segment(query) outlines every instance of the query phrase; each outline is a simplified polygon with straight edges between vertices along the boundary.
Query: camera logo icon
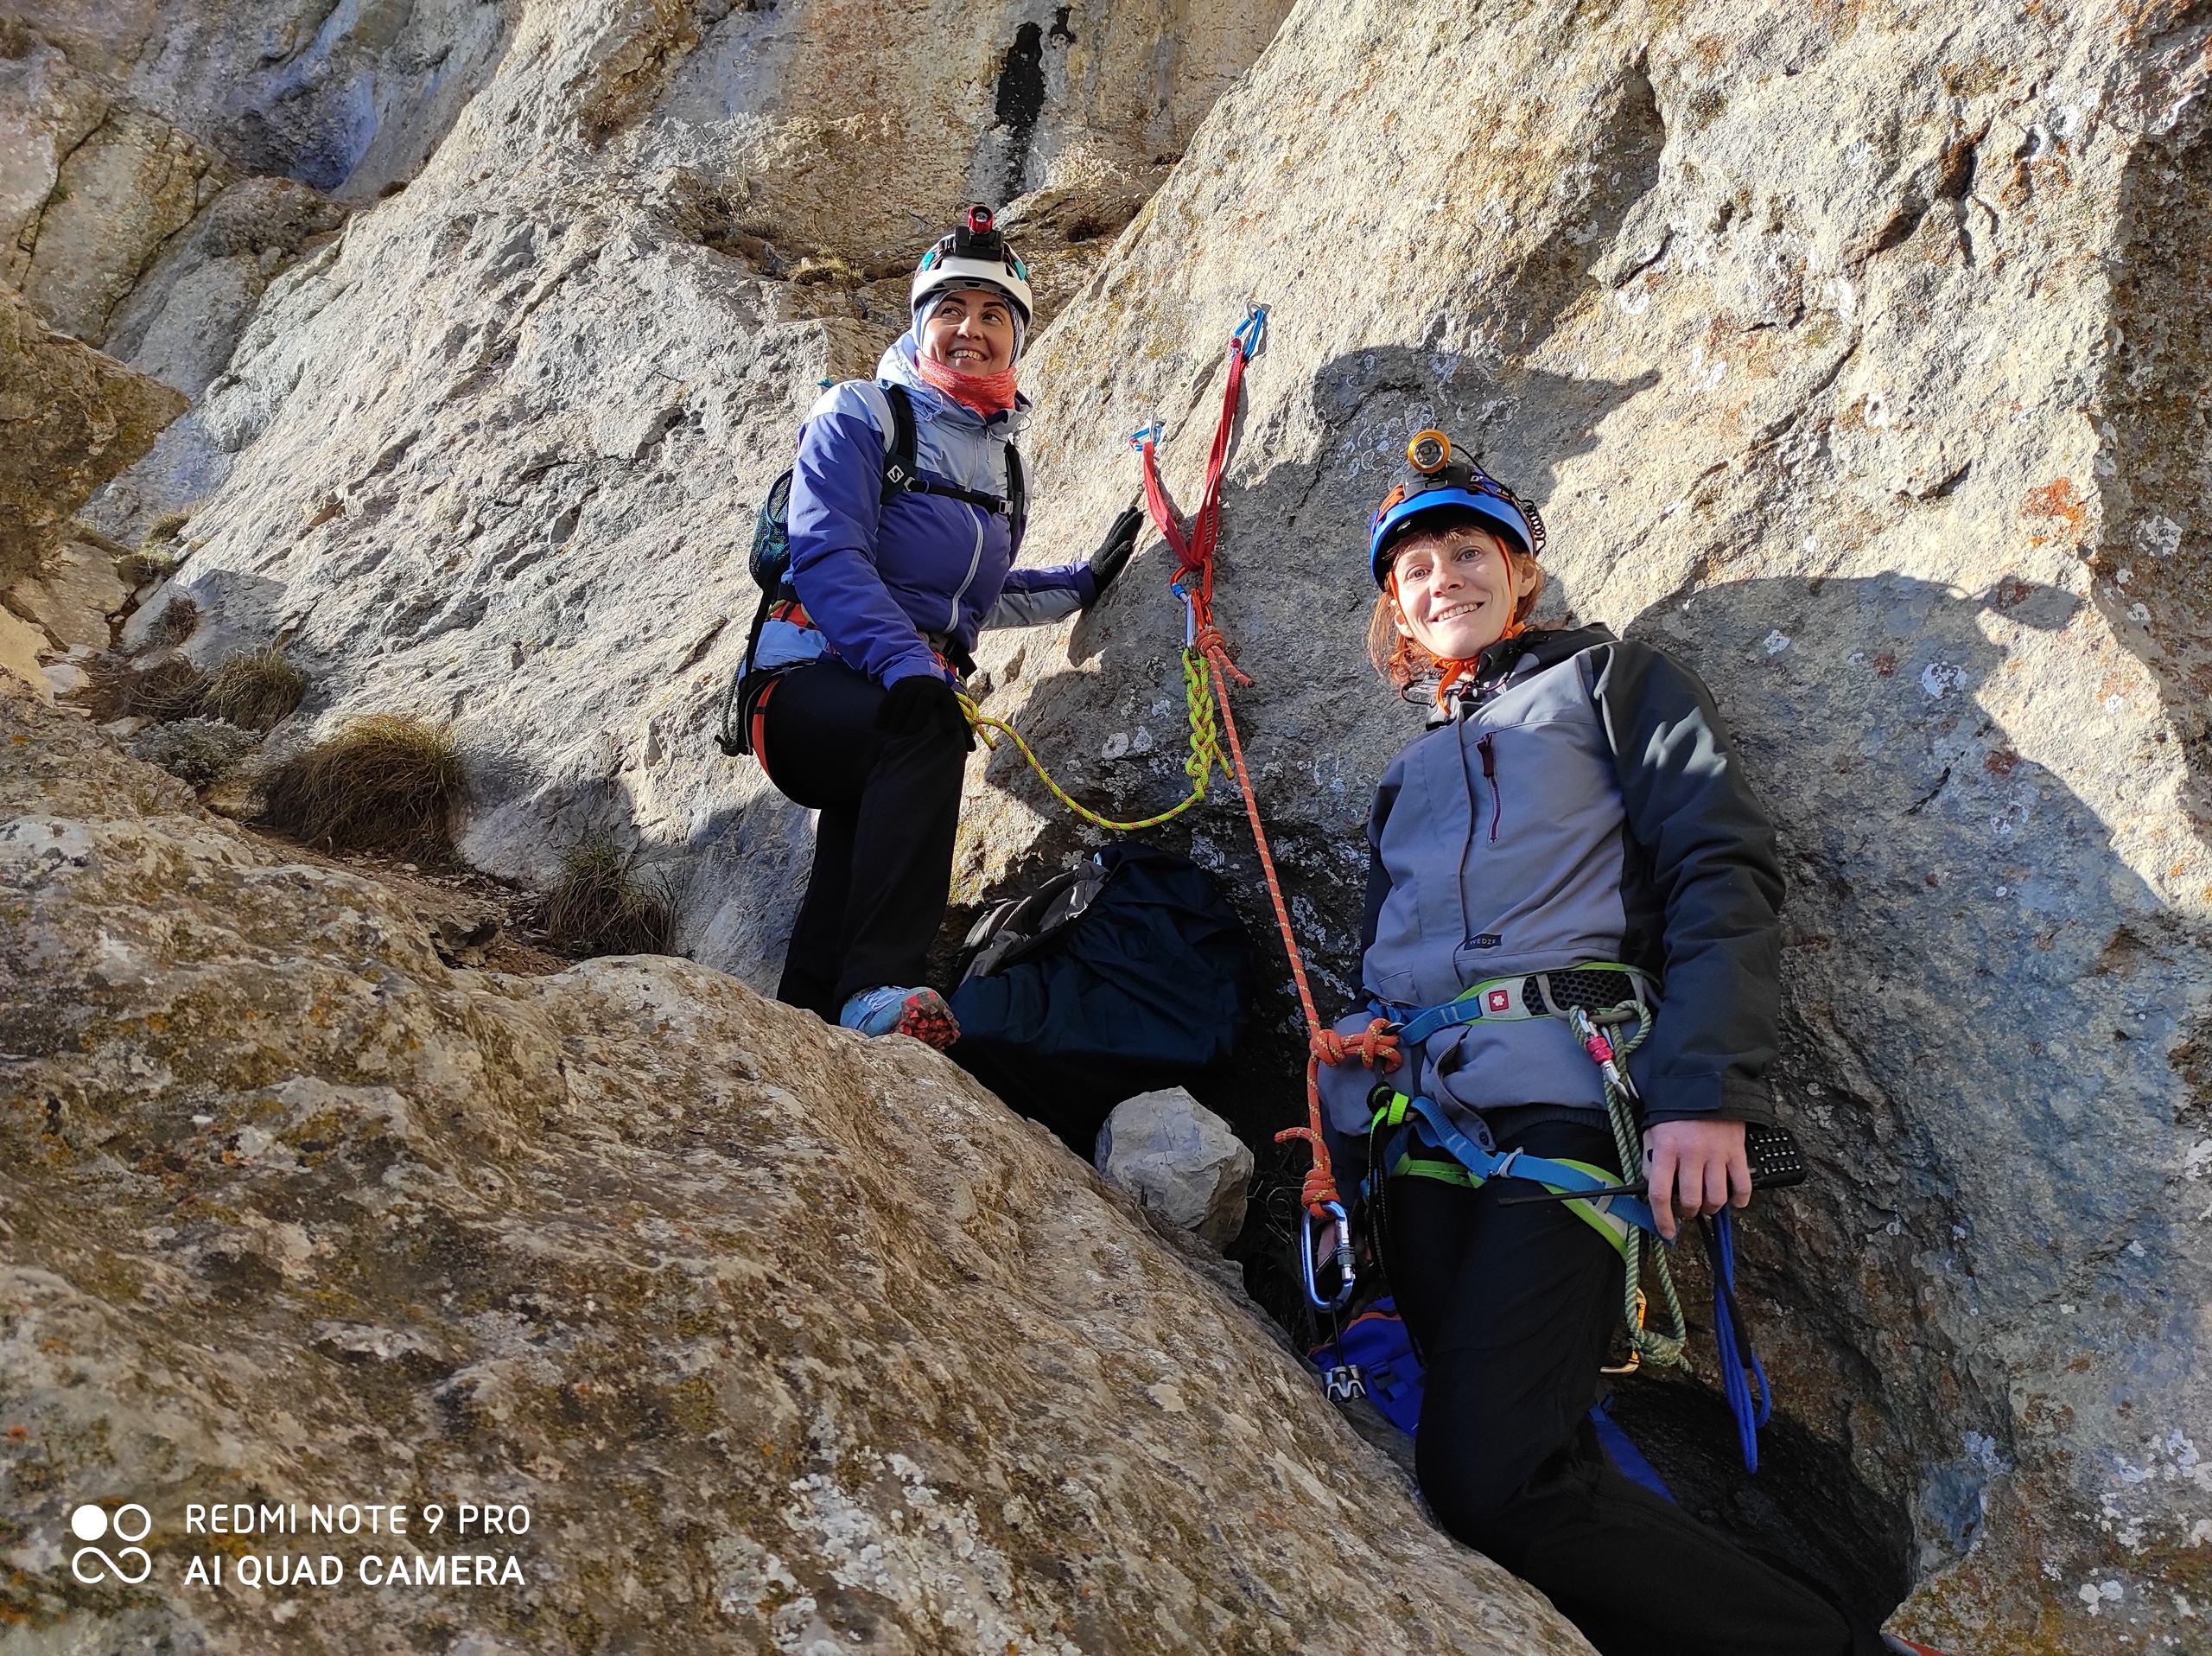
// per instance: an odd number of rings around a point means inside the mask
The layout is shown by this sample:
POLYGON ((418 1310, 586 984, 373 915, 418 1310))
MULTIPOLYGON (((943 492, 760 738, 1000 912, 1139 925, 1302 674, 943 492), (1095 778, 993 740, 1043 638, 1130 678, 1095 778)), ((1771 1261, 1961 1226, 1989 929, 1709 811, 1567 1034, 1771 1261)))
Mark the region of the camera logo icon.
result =
POLYGON ((70 1532, 82 1544, 71 1558, 71 1570, 79 1582, 89 1585, 105 1581, 111 1573, 124 1584, 137 1585, 149 1579, 153 1564, 149 1552, 137 1545, 151 1532, 151 1514, 141 1505, 132 1502, 118 1506, 111 1514, 99 1504, 82 1503, 70 1514, 70 1532), (123 1544, 113 1557, 97 1544, 111 1537, 123 1544), (127 1565, 135 1561, 136 1574, 127 1565))

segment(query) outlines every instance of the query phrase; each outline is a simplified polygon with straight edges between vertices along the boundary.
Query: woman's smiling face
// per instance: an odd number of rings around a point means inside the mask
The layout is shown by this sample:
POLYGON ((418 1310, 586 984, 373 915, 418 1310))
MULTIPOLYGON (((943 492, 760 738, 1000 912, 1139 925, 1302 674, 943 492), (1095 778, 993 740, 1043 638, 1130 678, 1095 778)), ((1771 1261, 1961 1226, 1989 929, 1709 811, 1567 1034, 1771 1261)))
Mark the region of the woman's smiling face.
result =
POLYGON ((1014 317, 1010 300, 988 289, 969 289, 949 291, 937 302, 922 327, 918 342, 922 353, 959 372, 979 375, 998 374, 1012 364, 1015 345, 1014 317))
POLYGON ((1459 525, 1409 536, 1395 553, 1392 568, 1402 632, 1433 656, 1446 660, 1469 660, 1505 635, 1521 597, 1533 589, 1535 570, 1519 570, 1497 537, 1471 525, 1459 525))

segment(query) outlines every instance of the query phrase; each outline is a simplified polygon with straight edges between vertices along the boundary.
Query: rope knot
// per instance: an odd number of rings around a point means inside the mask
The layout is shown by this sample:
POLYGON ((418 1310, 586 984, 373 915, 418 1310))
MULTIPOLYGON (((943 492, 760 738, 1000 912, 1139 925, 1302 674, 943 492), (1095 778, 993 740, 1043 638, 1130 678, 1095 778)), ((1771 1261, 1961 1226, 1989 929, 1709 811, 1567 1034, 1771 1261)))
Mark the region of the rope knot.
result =
POLYGON ((1327 1217, 1326 1204, 1342 1204, 1327 1150, 1320 1133, 1310 1125, 1286 1129, 1275 1135, 1278 1143, 1303 1139, 1310 1145, 1313 1159, 1301 1186, 1300 1200, 1306 1209, 1318 1218, 1327 1217))
POLYGON ((1338 1067, 1355 1059, 1371 1070, 1387 1073, 1398 1068, 1403 1058, 1398 1044, 1398 1026, 1376 1017, 1364 1032, 1347 1035, 1325 1027, 1312 1036, 1311 1048, 1313 1057, 1322 1063, 1338 1067))
POLYGON ((1214 661, 1226 673, 1242 685, 1249 686, 1254 681, 1238 667, 1230 653, 1225 639, 1217 626, 1208 622, 1198 630, 1194 641, 1200 653, 1214 661))

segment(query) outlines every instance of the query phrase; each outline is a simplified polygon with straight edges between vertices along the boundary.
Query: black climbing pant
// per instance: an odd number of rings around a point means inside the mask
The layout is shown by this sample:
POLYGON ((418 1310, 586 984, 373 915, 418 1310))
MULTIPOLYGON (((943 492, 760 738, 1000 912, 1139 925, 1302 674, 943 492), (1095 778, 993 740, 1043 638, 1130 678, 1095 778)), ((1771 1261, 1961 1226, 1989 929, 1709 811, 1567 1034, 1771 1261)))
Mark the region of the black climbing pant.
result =
MULTIPOLYGON (((1533 1193, 1530 1183, 1504 1179, 1472 1189, 1412 1175, 1391 1179, 1386 1196, 1388 1271, 1398 1305, 1426 1360, 1425 1392, 1415 1445, 1421 1490, 1444 1527, 1542 1591, 1604 1656, 1878 1656, 1880 1640, 1805 1585, 1773 1570, 1611 1467, 1587 1419, 1622 1306, 1622 1258, 1607 1242, 1562 1203, 1500 1207, 1500 1195, 1533 1193)), ((1610 1168, 1618 1161, 1609 1132, 1599 1127, 1554 1119, 1508 1137, 1500 1146, 1610 1168)))
POLYGON ((761 761, 772 781, 789 798, 819 812, 812 869, 788 946, 777 998, 834 1021, 850 996, 887 984, 921 984, 927 951, 944 921, 967 748, 961 737, 941 730, 895 738, 875 729, 876 712, 887 692, 868 678, 839 662, 824 660, 781 674, 766 694, 761 721, 761 761))

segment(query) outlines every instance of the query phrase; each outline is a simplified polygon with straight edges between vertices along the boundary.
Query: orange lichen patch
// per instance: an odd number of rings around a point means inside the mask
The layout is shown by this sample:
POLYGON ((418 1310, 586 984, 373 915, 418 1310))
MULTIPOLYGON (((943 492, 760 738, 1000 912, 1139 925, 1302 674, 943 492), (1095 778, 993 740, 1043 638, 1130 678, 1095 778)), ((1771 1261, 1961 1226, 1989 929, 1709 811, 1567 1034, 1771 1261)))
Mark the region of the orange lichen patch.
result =
MULTIPOLYGON (((2063 478, 2028 493, 2021 507, 2025 517, 2052 520, 2063 524, 2066 532, 2076 540, 2082 537, 2088 523, 2089 503, 2069 478, 2063 478)), ((2056 534, 2038 534, 2031 536, 2031 543, 2039 545, 2056 538, 2056 534)))

